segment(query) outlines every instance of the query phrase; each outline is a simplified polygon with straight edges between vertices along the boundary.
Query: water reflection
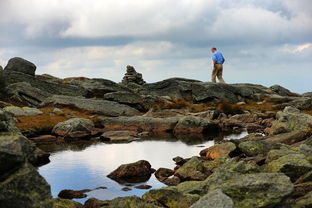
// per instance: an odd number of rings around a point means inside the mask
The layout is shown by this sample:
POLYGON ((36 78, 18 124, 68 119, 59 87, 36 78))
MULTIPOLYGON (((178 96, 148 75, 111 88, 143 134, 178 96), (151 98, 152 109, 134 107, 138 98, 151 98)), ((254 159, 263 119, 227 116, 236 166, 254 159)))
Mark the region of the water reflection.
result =
MULTIPOLYGON (((121 196, 137 195, 140 196, 148 190, 134 189, 127 192, 120 190, 125 187, 106 177, 112 171, 122 164, 129 163, 144 159, 150 162, 153 168, 157 169, 161 167, 172 168, 175 166, 172 160, 175 156, 188 157, 198 155, 200 150, 213 145, 215 141, 208 138, 189 138, 191 137, 178 138, 158 136, 156 137, 151 137, 129 143, 110 144, 100 143, 89 143, 87 142, 68 145, 57 145, 41 146, 42 149, 51 152, 51 163, 39 168, 39 172, 43 175, 51 186, 53 196, 56 197, 59 192, 64 189, 72 189, 76 190, 87 189, 91 189, 102 186, 108 187, 105 189, 96 190, 88 193, 88 197, 95 197, 99 199, 110 199, 121 196)), ((155 188, 159 188, 165 185, 157 180, 154 175, 146 182, 140 183, 135 185, 147 184, 155 188)), ((225 136, 225 139, 235 139, 243 137, 246 133, 241 134, 225 136)), ((84 202, 87 199, 81 199, 76 201, 84 202)), ((214 137, 219 141, 221 137, 214 137)))

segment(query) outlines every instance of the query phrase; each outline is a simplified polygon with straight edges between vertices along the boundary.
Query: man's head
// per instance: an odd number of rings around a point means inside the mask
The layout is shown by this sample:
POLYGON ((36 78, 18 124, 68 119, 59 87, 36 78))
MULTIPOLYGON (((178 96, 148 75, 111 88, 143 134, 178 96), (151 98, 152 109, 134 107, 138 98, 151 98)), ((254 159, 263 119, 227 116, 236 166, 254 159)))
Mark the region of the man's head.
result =
POLYGON ((211 47, 211 52, 213 53, 217 51, 217 48, 213 47, 212 49, 211 47))

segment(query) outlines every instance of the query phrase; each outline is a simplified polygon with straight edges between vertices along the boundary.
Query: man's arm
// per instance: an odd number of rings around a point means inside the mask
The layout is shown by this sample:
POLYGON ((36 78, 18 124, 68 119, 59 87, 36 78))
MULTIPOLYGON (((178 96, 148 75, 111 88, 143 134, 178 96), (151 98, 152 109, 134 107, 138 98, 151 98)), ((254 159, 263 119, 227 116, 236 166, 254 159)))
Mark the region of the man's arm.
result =
POLYGON ((214 67, 217 63, 216 62, 216 58, 214 54, 212 56, 213 63, 214 67))

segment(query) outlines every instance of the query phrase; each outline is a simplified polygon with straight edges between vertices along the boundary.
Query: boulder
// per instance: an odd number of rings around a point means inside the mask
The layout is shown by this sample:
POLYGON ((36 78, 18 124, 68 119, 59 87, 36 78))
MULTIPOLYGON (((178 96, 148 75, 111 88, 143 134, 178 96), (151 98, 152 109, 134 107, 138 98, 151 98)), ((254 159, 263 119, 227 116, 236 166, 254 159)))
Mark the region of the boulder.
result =
POLYGON ((178 135, 179 134, 197 133, 200 134, 209 134, 218 133, 220 129, 218 124, 209 120, 208 120, 193 116, 187 116, 180 118, 177 124, 174 129, 174 134, 178 135))
POLYGON ((138 133, 135 131, 106 131, 108 132, 104 132, 100 137, 101 140, 104 141, 110 141, 114 142, 123 141, 131 141, 137 139, 138 139, 138 133))
POLYGON ((139 131, 161 132, 172 132, 177 123, 179 119, 177 118, 157 118, 140 116, 136 116, 128 117, 121 116, 119 117, 104 117, 100 118, 101 122, 105 127, 106 129, 115 130, 127 130, 134 131, 141 130, 139 131))
POLYGON ((5 180, 0 182, 0 207, 9 207, 37 208, 52 208, 52 198, 50 190, 50 187, 43 177, 39 175, 38 171, 28 163, 24 163, 24 165, 11 174, 5 180))
POLYGON ((20 135, 12 135, 14 134, 10 135, 0 136, 0 179, 2 179, 17 169, 21 167, 26 163, 24 162, 35 162, 35 154, 34 156, 35 147, 33 144, 24 137, 20 135))
POLYGON ((273 207, 279 203, 287 196, 291 194, 293 190, 293 185, 290 181, 288 177, 283 174, 262 173, 258 173, 252 174, 239 175, 228 180, 215 187, 223 190, 221 191, 232 199, 234 203, 234 207, 247 208, 252 207, 256 208, 261 207, 273 207))
POLYGON ((156 178, 160 180, 161 181, 165 180, 166 179, 174 174, 174 171, 170 169, 166 168, 159 168, 155 173, 156 178))
POLYGON ((203 163, 204 163, 204 161, 197 157, 192 157, 192 158, 179 168, 174 174, 175 176, 179 177, 182 181, 193 180, 200 181, 204 180, 211 174, 210 170, 207 169, 203 163))
POLYGON ((50 187, 43 177, 41 177, 36 169, 31 164, 37 163, 38 159, 35 152, 36 148, 34 144, 21 135, 12 133, 5 135, 1 135, 0 138, 0 207, 12 207, 35 208, 52 208, 50 187))
POLYGON ((8 106, 4 108, 3 107, 3 111, 13 114, 15 116, 31 116, 43 114, 43 112, 36 108, 26 107, 9 106, 8 106))
POLYGON ((53 199, 53 208, 83 208, 83 205, 77 202, 71 200, 58 198, 54 198, 56 199, 53 199))
POLYGON ((129 197, 119 197, 112 200, 105 200, 105 201, 94 199, 96 198, 91 198, 86 201, 84 205, 84 208, 99 208, 103 207, 108 208, 124 208, 128 207, 135 208, 160 208, 164 206, 158 206, 152 203, 147 202, 136 196, 131 196, 129 197))
POLYGON ((64 138, 79 139, 89 137, 91 136, 92 129, 94 128, 94 125, 92 121, 88 119, 80 118, 73 118, 66 121, 62 122, 61 122, 55 125, 52 131, 55 134, 59 136, 66 137, 64 138))
POLYGON ((207 158, 208 159, 216 159, 224 156, 228 156, 233 152, 236 150, 236 146, 234 143, 230 142, 224 142, 226 143, 217 144, 211 147, 205 149, 200 152, 200 155, 207 158))
POLYGON ((108 175, 106 176, 112 179, 122 183, 124 182, 139 181, 143 182, 149 179, 149 178, 154 171, 155 170, 151 168, 151 166, 149 162, 144 160, 141 160, 136 162, 122 165, 108 175))
POLYGON ((282 143, 290 145, 296 143, 300 142, 306 139, 306 138, 309 134, 309 132, 297 130, 286 133, 283 133, 275 135, 271 135, 267 137, 263 138, 266 141, 272 143, 282 143))
POLYGON ((199 197, 198 195, 183 194, 175 190, 166 189, 162 189, 152 190, 146 193, 142 196, 143 200, 152 203, 157 204, 163 207, 173 208, 184 207, 189 207, 200 198, 199 197))
POLYGON ((19 57, 14 57, 9 60, 7 65, 4 70, 9 71, 14 71, 26 74, 33 76, 35 75, 36 67, 34 64, 26 60, 19 57))
POLYGON ((19 83, 14 83, 7 86, 7 94, 10 100, 15 102, 18 103, 30 106, 38 106, 46 99, 51 96, 51 94, 47 92, 31 86, 29 83, 25 82, 17 82, 19 83))
POLYGON ((209 192, 204 196, 199 199, 196 203, 191 206, 191 208, 205 208, 203 207, 212 208, 234 208, 234 204, 231 198, 224 194, 221 189, 216 189, 216 190, 209 192))
POLYGON ((266 171, 269 172, 275 173, 279 172, 284 173, 288 176, 290 177, 293 182, 295 181, 301 176, 307 173, 312 170, 312 164, 307 160, 306 159, 304 155, 300 154, 289 154, 281 157, 268 163, 265 168, 266 171))
POLYGON ((161 181, 163 183, 169 186, 174 186, 178 185, 181 181, 179 177, 175 176, 173 176, 171 177, 165 178, 165 179, 161 181))
POLYGON ((269 142, 261 141, 244 141, 246 142, 241 142, 238 147, 239 147, 239 150, 247 156, 251 157, 254 156, 260 155, 264 156, 273 148, 273 144, 267 143, 269 142))
POLYGON ((89 190, 72 190, 66 189, 61 191, 60 191, 58 195, 59 198, 66 199, 83 198, 87 197, 87 194, 84 193, 91 191, 89 190))
POLYGON ((61 106, 74 107, 85 111, 102 114, 108 116, 132 116, 140 113, 139 112, 139 111, 129 106, 115 102, 106 100, 94 99, 89 99, 77 97, 65 96, 59 96, 55 95, 51 97, 45 100, 45 101, 42 106, 61 106))
POLYGON ((309 131, 311 130, 312 122, 312 116, 302 113, 297 109, 292 107, 287 107, 282 111, 278 112, 276 116, 277 120, 272 123, 270 134, 276 134, 288 132, 296 130, 303 131, 309 131))

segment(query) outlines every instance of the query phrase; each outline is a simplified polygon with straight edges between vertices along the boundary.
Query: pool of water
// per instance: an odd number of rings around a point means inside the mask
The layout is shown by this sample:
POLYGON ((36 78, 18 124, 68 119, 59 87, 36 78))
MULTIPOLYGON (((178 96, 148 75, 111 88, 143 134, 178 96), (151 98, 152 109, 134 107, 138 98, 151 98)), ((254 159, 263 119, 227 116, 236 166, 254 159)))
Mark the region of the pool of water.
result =
MULTIPOLYGON (((215 138, 215 140, 195 139, 187 138, 183 140, 174 138, 160 137, 153 137, 128 143, 108 144, 110 143, 84 143, 65 145, 57 145, 41 146, 41 148, 51 153, 50 159, 50 163, 39 168, 39 172, 47 181, 51 186, 53 197, 56 197, 61 190, 66 189, 80 190, 85 189, 93 189, 97 187, 107 187, 107 189, 100 189, 87 193, 88 197, 83 199, 79 199, 75 201, 83 202, 88 198, 93 197, 104 200, 111 199, 118 197, 134 195, 140 196, 149 190, 143 190, 134 188, 135 185, 147 184, 152 186, 152 190, 160 187, 165 186, 157 180, 153 174, 147 182, 137 184, 133 184, 130 191, 126 191, 120 190, 126 186, 122 185, 106 177, 109 173, 116 169, 119 165, 138 161, 143 159, 149 161, 153 168, 157 169, 161 167, 170 168, 174 168, 175 165, 171 158, 178 156, 186 158, 199 154, 200 150, 213 145, 216 140, 220 140, 220 136, 215 138)), ((247 134, 242 132, 241 134, 222 136, 221 139, 239 139, 247 134)))

